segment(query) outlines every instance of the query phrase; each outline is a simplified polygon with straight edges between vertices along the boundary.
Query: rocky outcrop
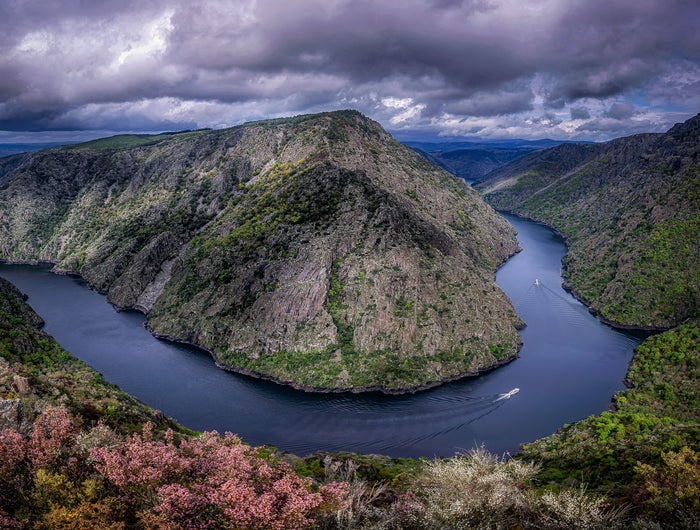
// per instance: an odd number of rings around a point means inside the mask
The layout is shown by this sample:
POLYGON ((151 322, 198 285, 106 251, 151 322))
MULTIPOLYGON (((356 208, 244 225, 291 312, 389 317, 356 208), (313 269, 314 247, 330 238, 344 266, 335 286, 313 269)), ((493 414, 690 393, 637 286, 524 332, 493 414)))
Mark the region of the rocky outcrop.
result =
POLYGON ((27 419, 24 413, 24 405, 20 399, 6 399, 0 398, 0 432, 7 429, 11 429, 24 435, 29 435, 32 430, 32 425, 27 419))
POLYGON ((154 333, 205 348, 214 354, 221 365, 308 387, 343 389, 379 387, 401 390, 475 373, 515 357, 521 341, 515 327, 521 324, 509 300, 494 283, 493 271, 518 249, 512 228, 461 181, 434 166, 392 138, 377 124, 353 110, 254 123, 219 131, 199 131, 157 136, 119 137, 32 153, 5 173, 0 191, 0 255, 7 260, 53 260, 57 271, 78 273, 119 308, 143 310, 154 333))

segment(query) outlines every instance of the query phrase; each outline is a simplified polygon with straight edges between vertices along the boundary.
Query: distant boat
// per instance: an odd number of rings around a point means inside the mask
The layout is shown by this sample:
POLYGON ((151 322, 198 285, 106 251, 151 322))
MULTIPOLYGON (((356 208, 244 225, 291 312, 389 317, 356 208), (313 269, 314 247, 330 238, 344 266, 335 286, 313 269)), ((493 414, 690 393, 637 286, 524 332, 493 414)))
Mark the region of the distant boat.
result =
POLYGON ((520 389, 517 387, 506 393, 501 394, 496 400, 496 401, 504 399, 508 399, 512 396, 518 393, 520 389))
POLYGON ((540 283, 539 279, 536 279, 535 281, 535 285, 538 286, 540 285, 540 283))

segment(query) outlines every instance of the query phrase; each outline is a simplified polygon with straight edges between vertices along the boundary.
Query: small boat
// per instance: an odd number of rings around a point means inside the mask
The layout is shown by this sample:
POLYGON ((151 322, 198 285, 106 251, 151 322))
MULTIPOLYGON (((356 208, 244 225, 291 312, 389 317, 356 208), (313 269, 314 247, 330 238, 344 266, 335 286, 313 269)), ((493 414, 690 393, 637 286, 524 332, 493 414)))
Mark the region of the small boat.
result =
POLYGON ((520 389, 516 387, 516 388, 513 389, 506 393, 501 394, 496 400, 496 401, 504 399, 507 399, 514 395, 518 393, 520 389))
POLYGON ((535 281, 535 285, 538 286, 540 285, 540 283, 539 279, 536 279, 535 281))

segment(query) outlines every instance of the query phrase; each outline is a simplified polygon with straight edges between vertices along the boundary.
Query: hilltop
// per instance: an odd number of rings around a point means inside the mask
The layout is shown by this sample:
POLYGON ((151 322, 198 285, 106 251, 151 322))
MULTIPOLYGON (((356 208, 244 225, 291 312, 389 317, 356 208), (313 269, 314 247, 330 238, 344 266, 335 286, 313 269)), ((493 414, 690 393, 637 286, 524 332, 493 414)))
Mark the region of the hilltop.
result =
POLYGON ((493 271, 518 249, 512 227, 481 200, 471 188, 396 141, 376 123, 352 110, 251 123, 229 129, 146 135, 124 135, 0 159, 0 258, 13 262, 52 261, 57 272, 80 274, 96 290, 105 294, 118 309, 136 309, 148 315, 147 325, 156 336, 195 345, 210 352, 221 367, 313 390, 413 390, 489 369, 515 358, 521 341, 515 327, 522 325, 508 299, 495 284, 493 271))

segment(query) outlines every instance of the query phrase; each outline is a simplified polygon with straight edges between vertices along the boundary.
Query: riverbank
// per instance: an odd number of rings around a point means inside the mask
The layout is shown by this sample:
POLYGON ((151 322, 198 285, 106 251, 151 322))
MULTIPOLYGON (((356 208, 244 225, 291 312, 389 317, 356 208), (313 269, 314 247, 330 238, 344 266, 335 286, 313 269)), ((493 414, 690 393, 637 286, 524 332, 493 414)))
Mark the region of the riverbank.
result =
MULTIPOLYGON (((561 265, 563 282, 561 288, 570 294, 577 300, 586 307, 591 314, 602 323, 617 329, 627 331, 636 331, 656 333, 666 331, 674 328, 672 327, 664 327, 646 326, 630 325, 618 322, 605 318, 599 309, 591 307, 591 301, 579 293, 576 288, 566 281, 564 274, 566 271, 566 266, 563 261, 561 265)), ((543 220, 523 215, 511 210, 505 209, 496 209, 499 213, 511 215, 527 221, 541 225, 551 230, 561 237, 567 249, 567 255, 569 251, 569 247, 567 243, 568 236, 553 225, 543 220)))

